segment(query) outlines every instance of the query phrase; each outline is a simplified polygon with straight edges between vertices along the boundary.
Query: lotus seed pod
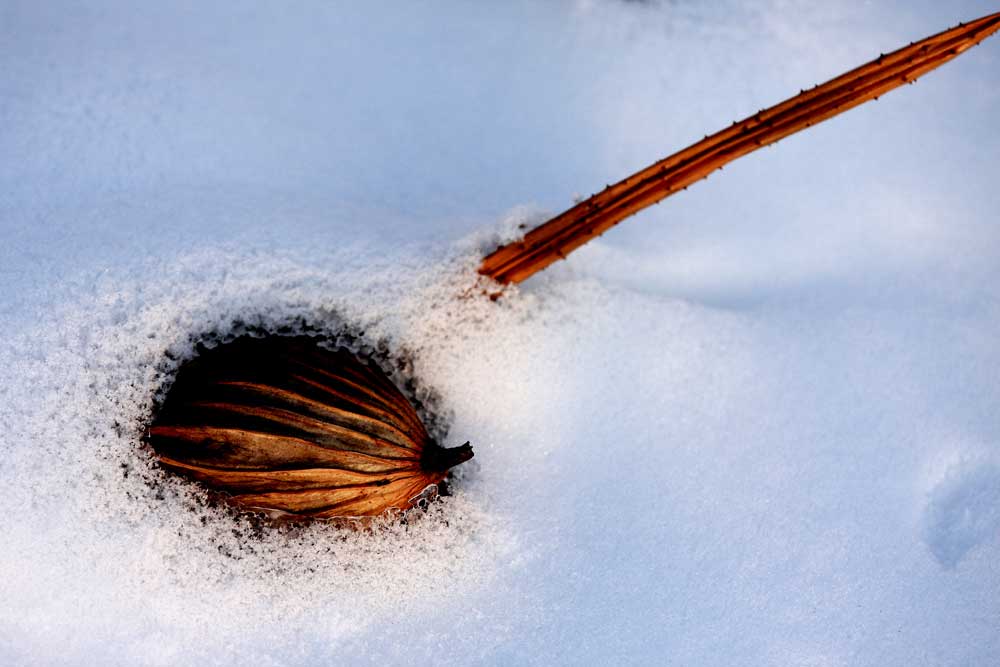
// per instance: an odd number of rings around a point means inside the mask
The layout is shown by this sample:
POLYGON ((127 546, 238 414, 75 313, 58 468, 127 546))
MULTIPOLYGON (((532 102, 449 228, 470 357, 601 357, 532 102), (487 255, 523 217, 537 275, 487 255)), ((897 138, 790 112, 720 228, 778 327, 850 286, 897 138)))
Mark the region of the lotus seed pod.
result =
POLYGON ((427 488, 443 481, 449 469, 473 457, 469 444, 445 450, 432 440, 412 405, 377 365, 363 362, 346 349, 326 350, 310 338, 273 336, 265 338, 244 337, 207 351, 182 367, 147 435, 163 467, 226 493, 238 507, 294 517, 328 518, 375 517, 388 511, 410 509, 427 488))

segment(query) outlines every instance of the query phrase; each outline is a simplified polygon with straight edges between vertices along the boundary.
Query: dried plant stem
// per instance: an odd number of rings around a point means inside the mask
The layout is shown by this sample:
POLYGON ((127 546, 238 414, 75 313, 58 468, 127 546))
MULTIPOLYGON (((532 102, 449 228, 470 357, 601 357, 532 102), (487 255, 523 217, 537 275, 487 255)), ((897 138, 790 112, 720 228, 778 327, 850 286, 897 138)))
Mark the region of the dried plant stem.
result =
POLYGON ((928 37, 870 62, 741 121, 649 166, 583 201, 531 231, 522 240, 499 248, 483 260, 479 272, 502 283, 521 282, 627 218, 702 179, 733 160, 884 94, 919 77, 955 57, 1000 29, 1000 12, 928 37))

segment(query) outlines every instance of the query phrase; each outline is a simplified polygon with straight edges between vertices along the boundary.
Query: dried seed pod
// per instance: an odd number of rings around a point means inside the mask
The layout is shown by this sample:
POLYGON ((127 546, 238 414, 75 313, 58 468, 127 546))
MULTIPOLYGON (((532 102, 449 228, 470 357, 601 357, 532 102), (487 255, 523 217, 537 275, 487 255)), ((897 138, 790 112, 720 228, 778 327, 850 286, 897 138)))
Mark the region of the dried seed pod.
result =
POLYGON ((207 351, 182 367, 147 437, 164 467, 227 493, 239 507, 295 516, 320 518, 377 516, 393 508, 402 510, 412 507, 416 498, 430 485, 441 483, 450 468, 473 457, 469 444, 445 450, 432 440, 412 405, 377 366, 363 362, 345 349, 323 349, 312 338, 274 336, 265 338, 244 337, 207 351))

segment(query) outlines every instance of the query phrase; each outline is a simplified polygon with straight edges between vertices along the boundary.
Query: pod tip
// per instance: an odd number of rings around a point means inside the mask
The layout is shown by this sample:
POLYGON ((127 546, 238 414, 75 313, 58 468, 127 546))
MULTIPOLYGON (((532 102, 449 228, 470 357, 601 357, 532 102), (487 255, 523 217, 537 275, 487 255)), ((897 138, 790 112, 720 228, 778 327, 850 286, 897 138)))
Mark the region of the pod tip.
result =
POLYGON ((469 442, 455 448, 444 448, 431 441, 424 449, 421 459, 421 467, 428 472, 444 472, 470 459, 474 456, 473 450, 469 442))

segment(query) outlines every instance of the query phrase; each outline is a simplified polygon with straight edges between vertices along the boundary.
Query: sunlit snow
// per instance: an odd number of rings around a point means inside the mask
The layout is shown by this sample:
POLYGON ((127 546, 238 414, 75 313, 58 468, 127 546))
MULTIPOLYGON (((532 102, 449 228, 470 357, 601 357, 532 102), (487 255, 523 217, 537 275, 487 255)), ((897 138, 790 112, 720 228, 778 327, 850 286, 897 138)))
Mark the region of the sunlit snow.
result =
POLYGON ((475 263, 501 239, 706 133, 898 46, 997 9, 987 2, 735 3, 587 1, 540 3, 42 3, 8 0, 0 5, 0 478, 6 512, 0 548, 0 664, 368 664, 987 665, 1000 663, 1000 236, 1000 38, 989 40, 917 83, 747 158, 613 231, 494 303, 475 290, 475 263), (413 362, 407 371, 450 426, 448 446, 471 440, 476 453, 446 497, 413 520, 361 534, 326 525, 276 528, 231 515, 191 484, 157 469, 140 439, 158 393, 202 335, 239 333, 241 327, 337 329, 344 321, 365 331, 367 340, 413 362))

